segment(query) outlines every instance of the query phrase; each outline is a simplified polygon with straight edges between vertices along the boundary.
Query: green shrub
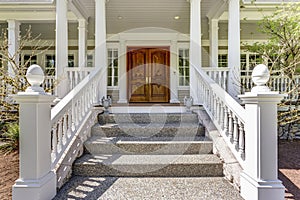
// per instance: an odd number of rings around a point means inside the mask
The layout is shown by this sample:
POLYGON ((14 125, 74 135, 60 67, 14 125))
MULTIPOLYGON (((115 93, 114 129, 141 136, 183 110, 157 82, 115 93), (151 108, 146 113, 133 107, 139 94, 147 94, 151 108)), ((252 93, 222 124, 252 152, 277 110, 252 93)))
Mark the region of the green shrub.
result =
POLYGON ((11 122, 13 123, 9 123, 5 124, 5 127, 1 130, 4 130, 3 134, 1 139, 4 143, 0 148, 1 151, 9 153, 10 152, 14 151, 18 151, 19 147, 19 124, 16 122, 11 122))

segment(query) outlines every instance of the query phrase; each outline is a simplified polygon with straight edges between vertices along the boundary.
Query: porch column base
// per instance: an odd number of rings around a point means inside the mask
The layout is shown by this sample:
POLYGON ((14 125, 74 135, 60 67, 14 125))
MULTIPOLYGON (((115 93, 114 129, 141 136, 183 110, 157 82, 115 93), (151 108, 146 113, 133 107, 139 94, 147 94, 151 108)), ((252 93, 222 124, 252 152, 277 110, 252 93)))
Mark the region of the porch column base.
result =
POLYGON ((240 177, 241 191, 241 196, 246 200, 270 200, 268 199, 277 200, 283 200, 284 196, 285 188, 280 180, 259 181, 253 179, 248 175, 244 172, 242 172, 240 177))
POLYGON ((40 179, 36 180, 28 180, 18 179, 13 186, 12 191, 13 200, 27 199, 34 200, 47 199, 51 199, 55 197, 56 193, 56 174, 52 171, 40 179))
POLYGON ((120 99, 116 102, 119 104, 127 104, 128 102, 128 100, 126 99, 120 99))

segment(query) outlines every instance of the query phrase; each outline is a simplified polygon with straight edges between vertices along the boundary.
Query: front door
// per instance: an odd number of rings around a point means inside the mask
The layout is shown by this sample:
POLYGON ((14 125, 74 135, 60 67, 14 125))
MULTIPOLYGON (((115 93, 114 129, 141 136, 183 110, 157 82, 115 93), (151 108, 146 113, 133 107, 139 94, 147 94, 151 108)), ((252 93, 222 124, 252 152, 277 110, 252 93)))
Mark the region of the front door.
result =
POLYGON ((158 48, 128 48, 127 58, 128 90, 128 96, 130 102, 169 102, 169 73, 170 53, 168 48, 156 47, 158 48))

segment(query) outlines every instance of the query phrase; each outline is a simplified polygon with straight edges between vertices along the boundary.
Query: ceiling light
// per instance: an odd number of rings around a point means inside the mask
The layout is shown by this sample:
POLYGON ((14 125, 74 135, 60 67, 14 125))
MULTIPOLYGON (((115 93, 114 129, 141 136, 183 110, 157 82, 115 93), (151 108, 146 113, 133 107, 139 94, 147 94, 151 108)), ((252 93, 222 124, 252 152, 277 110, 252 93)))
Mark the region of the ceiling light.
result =
POLYGON ((176 15, 178 16, 174 16, 175 21, 176 20, 179 20, 180 18, 180 16, 176 15))
POLYGON ((122 20, 124 18, 122 16, 118 16, 117 18, 118 20, 122 20))

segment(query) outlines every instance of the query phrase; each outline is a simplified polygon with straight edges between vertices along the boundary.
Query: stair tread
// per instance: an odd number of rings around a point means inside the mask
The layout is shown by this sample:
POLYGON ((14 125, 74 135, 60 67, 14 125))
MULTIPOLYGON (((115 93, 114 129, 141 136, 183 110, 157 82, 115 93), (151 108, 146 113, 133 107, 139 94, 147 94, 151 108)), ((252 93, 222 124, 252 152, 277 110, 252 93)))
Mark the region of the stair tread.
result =
POLYGON ((177 144, 188 143, 190 144, 207 143, 211 143, 213 142, 206 137, 197 137, 199 136, 193 137, 107 137, 97 136, 93 136, 85 143, 104 144, 177 144))
POLYGON ((200 125, 197 123, 192 122, 174 123, 158 123, 154 122, 152 123, 108 123, 103 125, 97 124, 93 127, 109 128, 116 127, 120 127, 137 128, 151 128, 168 127, 177 127, 175 128, 182 127, 188 127, 192 126, 196 127, 200 125))
POLYGON ((222 177, 174 177, 170 178, 150 177, 135 178, 129 177, 102 177, 94 176, 96 177, 73 176, 70 180, 58 193, 54 200, 68 199, 71 195, 74 199, 90 198, 102 200, 107 199, 174 199, 219 199, 219 200, 223 199, 230 200, 228 199, 243 200, 238 191, 234 188, 230 182, 222 177), (90 191, 88 193, 83 191, 90 191), (92 191, 91 188, 95 188, 92 191))
POLYGON ((222 161, 217 156, 213 154, 197 155, 129 155, 115 154, 111 155, 103 154, 95 154, 97 155, 86 154, 77 160, 75 164, 95 165, 99 164, 110 165, 170 165, 174 165, 178 164, 180 165, 185 164, 189 165, 206 164, 222 164, 222 161))

